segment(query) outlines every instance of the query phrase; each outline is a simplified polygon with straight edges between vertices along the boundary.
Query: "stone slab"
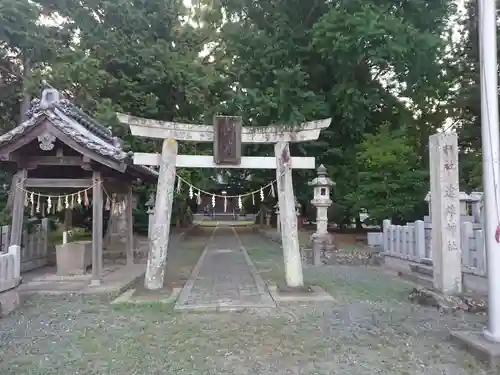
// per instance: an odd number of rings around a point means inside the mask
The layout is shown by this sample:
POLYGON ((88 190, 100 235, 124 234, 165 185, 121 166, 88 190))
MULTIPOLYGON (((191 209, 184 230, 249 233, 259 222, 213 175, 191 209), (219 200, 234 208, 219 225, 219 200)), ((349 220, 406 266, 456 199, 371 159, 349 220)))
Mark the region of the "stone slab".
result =
POLYGON ((16 291, 11 290, 0 293, 0 318, 6 316, 16 309, 21 305, 21 299, 19 293, 16 291))
POLYGON ((93 295, 116 295, 122 293, 135 283, 137 279, 143 276, 145 272, 145 264, 134 264, 128 266, 116 267, 113 271, 103 275, 102 279, 99 285, 90 285, 90 279, 86 278, 84 279, 80 276, 73 279, 69 277, 56 279, 48 275, 46 282, 41 276, 28 281, 24 282, 16 289, 19 293, 24 294, 59 295, 70 294, 93 295))
POLYGON ((146 296, 137 296, 133 294, 137 291, 134 289, 130 289, 126 291, 110 303, 113 304, 127 304, 125 303, 134 304, 154 304, 152 303, 169 304, 174 303, 178 297, 182 288, 174 288, 171 294, 167 298, 162 294, 154 295, 156 294, 152 293, 146 296))
MULTIPOLYGON (((432 278, 422 275, 423 274, 412 273, 409 268, 409 264, 419 264, 405 259, 402 259, 383 253, 384 261, 384 268, 388 270, 393 270, 397 272, 401 272, 401 277, 410 281, 415 282, 429 288, 433 288, 433 283, 432 278)), ((463 281, 464 292, 477 293, 483 295, 487 295, 488 287, 486 277, 476 275, 471 273, 463 272, 462 282, 463 281)), ((428 259, 427 261, 421 261, 420 263, 424 265, 429 265, 428 259)))
POLYGON ((434 287, 434 283, 432 277, 421 274, 415 272, 407 271, 397 271, 397 275, 401 278, 405 280, 409 281, 422 286, 429 289, 433 289, 434 287))
POLYGON ((6 291, 14 288, 19 285, 20 281, 19 279, 15 278, 12 279, 0 281, 0 291, 6 291))
POLYGON ((313 302, 330 301, 334 301, 334 298, 320 287, 318 286, 309 286, 313 292, 308 294, 302 292, 296 293, 280 293, 277 286, 273 285, 269 287, 269 291, 272 297, 275 302, 313 302))
POLYGON ((451 341, 456 343, 461 347, 469 352, 475 358, 488 364, 492 370, 500 371, 500 343, 495 343, 488 340, 483 336, 482 332, 472 331, 450 331, 451 341))
POLYGON ((422 264, 410 264, 409 267, 411 271, 412 272, 421 274, 426 276, 433 277, 433 270, 432 266, 430 266, 422 264))

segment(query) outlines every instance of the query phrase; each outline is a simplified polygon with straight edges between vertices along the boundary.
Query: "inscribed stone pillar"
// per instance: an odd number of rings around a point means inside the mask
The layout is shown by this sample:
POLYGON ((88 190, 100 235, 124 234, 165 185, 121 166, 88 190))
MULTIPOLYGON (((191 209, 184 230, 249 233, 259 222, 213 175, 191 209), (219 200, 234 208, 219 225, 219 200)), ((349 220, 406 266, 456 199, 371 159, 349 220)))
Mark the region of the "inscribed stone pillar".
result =
POLYGON ((291 158, 289 144, 288 142, 277 142, 275 146, 278 199, 281 225, 281 235, 285 266, 286 285, 290 287, 300 287, 304 285, 303 278, 301 258, 298 238, 297 219, 295 208, 295 199, 293 190, 291 158))
POLYGON ((151 241, 149 254, 147 264, 145 280, 145 288, 150 290, 161 289, 163 285, 169 239, 170 226, 176 174, 176 160, 178 149, 178 145, 176 141, 172 139, 167 139, 163 141, 162 153, 160 160, 160 166, 154 212, 153 227, 151 233, 151 241))
POLYGON ((460 293, 462 288, 461 253, 460 228, 458 160, 458 139, 456 133, 437 133, 429 137, 431 198, 432 210, 432 254, 434 277, 434 288, 442 293, 449 294, 460 293))
MULTIPOLYGON (((116 210, 111 212, 110 213, 109 222, 106 234, 105 244, 108 249, 119 249, 121 250, 126 247, 127 235, 127 210, 116 210)), ((117 201, 120 202, 124 200, 127 202, 127 195, 117 194, 116 197, 117 201)))

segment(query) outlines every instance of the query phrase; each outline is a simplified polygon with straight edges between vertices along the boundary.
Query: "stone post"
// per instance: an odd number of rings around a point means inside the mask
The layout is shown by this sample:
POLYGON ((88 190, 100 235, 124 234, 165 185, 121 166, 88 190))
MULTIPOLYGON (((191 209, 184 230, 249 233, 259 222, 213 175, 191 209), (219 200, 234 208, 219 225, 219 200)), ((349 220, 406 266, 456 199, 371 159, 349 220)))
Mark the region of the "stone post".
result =
MULTIPOLYGON (((106 249, 121 250, 126 248, 127 234, 127 210, 111 210, 110 213, 107 230, 105 238, 106 249)), ((120 193, 114 195, 117 202, 123 202, 127 199, 126 195, 120 193)))
POLYGON ((334 250, 333 237, 328 231, 328 216, 327 214, 329 206, 333 203, 330 197, 330 188, 336 184, 332 180, 328 178, 326 168, 322 165, 320 165, 317 170, 317 177, 308 184, 314 188, 314 197, 311 203, 317 208, 316 223, 316 232, 311 236, 310 241, 312 246, 313 260, 313 264, 317 265, 321 264, 321 253, 330 252, 334 250))
POLYGON ((460 216, 469 216, 468 208, 468 204, 470 199, 470 197, 467 193, 463 192, 459 192, 459 200, 460 216))
POLYGON ((18 245, 13 245, 8 247, 8 253, 13 255, 14 259, 14 269, 13 273, 16 280, 16 286, 19 282, 21 277, 20 275, 21 255, 21 247, 18 245))
POLYGON ((301 230, 303 226, 303 224, 301 220, 301 205, 298 201, 296 197, 295 198, 295 211, 297 219, 297 224, 298 230, 301 230))
POLYGON ((153 194, 151 194, 149 199, 148 200, 145 204, 147 208, 148 220, 148 239, 150 245, 151 237, 151 232, 153 227, 154 219, 154 210, 155 198, 153 194))
POLYGON ((268 210, 265 215, 266 225, 267 228, 270 228, 271 226, 271 212, 272 211, 268 210))
POLYGON ((434 288, 442 293, 449 294, 461 293, 462 287, 460 225, 460 203, 458 165, 458 138, 456 133, 437 133, 429 137, 430 161, 430 175, 432 214, 432 254, 434 277, 434 288))
POLYGON ((276 215, 276 225, 277 233, 280 233, 281 230, 280 221, 279 203, 276 203, 276 205, 274 207, 276 215))
POLYGON ((475 223, 482 223, 483 221, 482 209, 483 199, 483 193, 481 192, 471 192, 469 198, 471 202, 471 214, 474 218, 475 223))
POLYGON ((383 233, 383 241, 382 246, 383 250, 385 253, 389 253, 390 251, 390 244, 389 242, 390 238, 389 233, 389 229, 391 225, 391 221, 390 219, 386 219, 384 220, 383 221, 383 227, 382 225, 383 233))

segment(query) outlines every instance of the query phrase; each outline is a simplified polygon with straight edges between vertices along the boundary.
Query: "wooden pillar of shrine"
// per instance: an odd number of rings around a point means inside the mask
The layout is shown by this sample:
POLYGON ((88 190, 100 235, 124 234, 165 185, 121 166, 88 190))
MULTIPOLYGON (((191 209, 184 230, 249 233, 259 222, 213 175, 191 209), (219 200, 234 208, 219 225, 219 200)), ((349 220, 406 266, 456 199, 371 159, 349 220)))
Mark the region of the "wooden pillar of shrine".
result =
POLYGON ((133 232, 133 197, 132 184, 130 184, 128 188, 127 196, 126 209, 126 255, 127 265, 132 265, 134 262, 134 246, 133 241, 134 243, 133 232))
POLYGON ((25 193, 24 189, 27 176, 27 169, 21 169, 14 175, 12 180, 14 196, 14 199, 12 211, 12 221, 10 237, 10 246, 15 245, 21 246, 22 233, 24 213, 24 207, 25 193))
POLYGON ((92 228, 92 278, 91 285, 95 286, 100 285, 102 274, 103 250, 103 194, 101 182, 101 172, 97 171, 93 171, 92 205, 93 209, 92 228))

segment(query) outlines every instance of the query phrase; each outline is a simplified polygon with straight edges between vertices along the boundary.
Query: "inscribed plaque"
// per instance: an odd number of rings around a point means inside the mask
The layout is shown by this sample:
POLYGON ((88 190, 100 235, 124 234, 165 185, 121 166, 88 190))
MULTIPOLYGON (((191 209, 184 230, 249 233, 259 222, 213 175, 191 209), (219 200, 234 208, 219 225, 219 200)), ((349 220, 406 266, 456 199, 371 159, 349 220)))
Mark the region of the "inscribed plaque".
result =
POLYGON ((214 162, 219 165, 223 164, 236 165, 240 164, 241 160, 241 133, 242 121, 241 117, 220 116, 216 116, 214 120, 214 162))

